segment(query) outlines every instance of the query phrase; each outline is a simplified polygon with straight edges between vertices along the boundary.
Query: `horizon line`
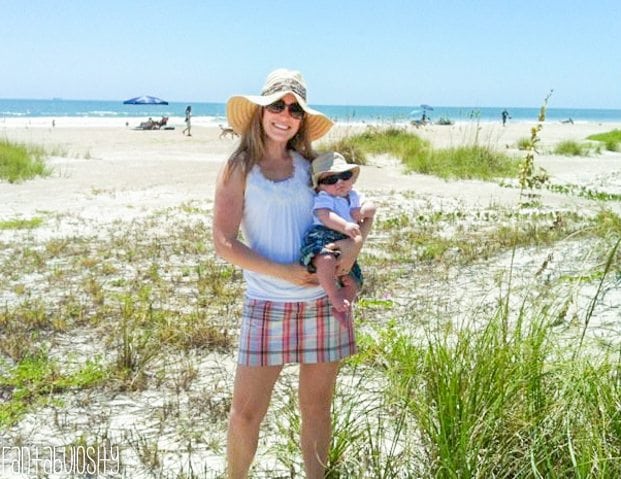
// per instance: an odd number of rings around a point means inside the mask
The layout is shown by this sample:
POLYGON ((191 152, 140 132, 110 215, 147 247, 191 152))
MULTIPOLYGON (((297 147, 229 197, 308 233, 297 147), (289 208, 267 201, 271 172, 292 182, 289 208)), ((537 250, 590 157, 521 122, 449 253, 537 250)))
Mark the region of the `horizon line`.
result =
MULTIPOLYGON (((50 98, 0 98, 0 101, 47 101, 52 102, 56 101, 79 102, 110 102, 122 104, 126 100, 112 99, 94 99, 74 98, 52 97, 50 98)), ((396 108, 411 108, 415 109, 420 108, 423 103, 417 104, 375 104, 371 103, 367 104, 348 104, 312 103, 317 106, 342 107, 373 107, 396 108)), ((529 109, 539 109, 542 105, 536 106, 500 105, 439 105, 433 104, 433 108, 460 108, 469 109, 486 108, 529 109)), ((547 110, 571 109, 572 110, 593 110, 616 111, 621 111, 621 107, 590 107, 581 106, 577 107, 573 106, 546 106, 547 110)), ((226 101, 182 100, 165 100, 169 103, 196 104, 209 104, 226 105, 226 101)), ((167 106, 165 105, 139 105, 143 107, 146 106, 167 106)))

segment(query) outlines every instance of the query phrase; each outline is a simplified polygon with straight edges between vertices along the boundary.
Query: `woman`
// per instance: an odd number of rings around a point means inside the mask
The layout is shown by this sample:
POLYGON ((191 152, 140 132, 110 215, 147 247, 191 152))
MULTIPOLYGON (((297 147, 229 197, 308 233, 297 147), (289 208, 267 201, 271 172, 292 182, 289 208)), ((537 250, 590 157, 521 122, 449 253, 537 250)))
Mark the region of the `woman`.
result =
POLYGON ((190 105, 188 105, 185 111, 185 118, 186 128, 183 129, 182 134, 186 134, 187 131, 187 136, 192 136, 191 133, 191 125, 192 109, 190 105))
MULTIPOLYGON (((273 388, 284 364, 299 363, 299 399, 301 419, 301 445, 306 474, 309 479, 324 477, 331 435, 330 409, 340 360, 354 353, 356 348, 352 325, 345 328, 334 318, 325 291, 319 286, 315 275, 309 273, 298 261, 303 234, 312 223, 313 192, 310 179, 310 159, 314 156, 310 143, 327 133, 333 124, 327 117, 307 105, 306 86, 299 72, 280 69, 269 74, 260 96, 234 96, 227 102, 227 116, 230 125, 241 137, 239 146, 223 167, 216 184, 213 232, 215 248, 218 255, 243 269, 246 286, 237 366, 229 422, 227 451, 228 473, 230 478, 243 478, 247 475, 256 451, 260 426, 268 408, 273 388), (240 228, 245 241, 239 239, 240 228)), ((362 243, 346 240, 341 245, 341 271, 349 271, 362 243)), ((363 226, 363 239, 371 226, 370 222, 363 226)))

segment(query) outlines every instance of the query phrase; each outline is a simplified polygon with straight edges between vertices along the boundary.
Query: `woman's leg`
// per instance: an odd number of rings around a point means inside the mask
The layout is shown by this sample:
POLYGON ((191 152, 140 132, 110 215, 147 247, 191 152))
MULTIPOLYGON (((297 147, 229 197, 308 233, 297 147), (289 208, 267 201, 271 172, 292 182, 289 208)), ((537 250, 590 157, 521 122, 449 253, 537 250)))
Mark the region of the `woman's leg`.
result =
POLYGON ((300 365, 299 396, 301 419, 301 445, 307 479, 323 479, 327 462, 332 430, 331 425, 331 408, 337 374, 339 369, 340 362, 328 362, 330 363, 304 364, 300 365))
POLYGON ((257 448, 260 425, 267 411, 270 401, 273 388, 283 366, 252 367, 237 365, 227 437, 227 472, 229 478, 239 479, 246 478, 257 448))

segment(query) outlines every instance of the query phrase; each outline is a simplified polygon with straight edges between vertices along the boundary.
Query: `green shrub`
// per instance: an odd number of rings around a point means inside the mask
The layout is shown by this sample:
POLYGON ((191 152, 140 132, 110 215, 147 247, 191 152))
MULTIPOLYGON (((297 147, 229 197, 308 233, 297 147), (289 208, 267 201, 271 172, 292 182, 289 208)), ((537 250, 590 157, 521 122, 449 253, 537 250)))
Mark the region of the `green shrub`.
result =
POLYGON ((517 148, 520 150, 527 150, 531 148, 532 147, 532 143, 529 137, 522 137, 517 140, 517 148))
POLYGON ((40 217, 35 217, 30 219, 20 219, 8 220, 0 221, 0 230, 23 229, 33 229, 39 227, 43 223, 43 219, 40 217))
POLYGON ((609 151, 620 151, 621 137, 621 130, 616 129, 604 133, 591 135, 586 138, 590 140, 601 142, 604 144, 604 148, 609 151))
POLYGON ((371 129, 358 136, 353 138, 363 149, 371 153, 391 153, 400 154, 405 152, 412 153, 429 149, 429 142, 421 138, 416 135, 395 127, 391 127, 384 130, 379 130, 371 129))
POLYGON ((565 156, 589 156, 593 149, 590 145, 582 143, 582 144, 572 140, 567 140, 559 143, 554 149, 554 153, 565 156))
POLYGON ((423 139, 416 135, 395 127, 391 127, 383 130, 372 128, 362 133, 344 138, 338 142, 327 145, 326 149, 338 151, 342 153, 350 163, 366 164, 366 155, 386 153, 398 157, 409 171, 425 174, 435 175, 444 178, 473 178, 487 180, 495 178, 512 176, 516 174, 518 170, 519 162, 501 153, 496 152, 490 148, 475 145, 455 148, 434 150, 428 141, 423 139))
POLYGON ((48 176, 51 172, 44 162, 44 151, 40 147, 36 147, 25 145, 12 143, 7 140, 0 140, 0 180, 5 180, 11 183, 19 182, 39 176, 48 176))
POLYGON ((596 141, 621 143, 621 130, 617 129, 604 133, 591 135, 587 137, 588 140, 592 140, 596 141))
POLYGON ((499 310, 481 330, 461 329, 452 334, 446 331, 427 332, 428 341, 421 343, 399 334, 382 344, 384 363, 389 381, 388 389, 413 417, 420 435, 421 461, 427 473, 416 477, 456 478, 519 477, 618 477, 621 467, 618 460, 621 426, 618 410, 621 393, 618 363, 614 356, 598 358, 577 354, 579 346, 570 352, 559 345, 548 315, 537 312, 521 315, 513 328, 508 326, 508 318, 499 310))
POLYGON ((621 237, 621 216, 610 210, 601 210, 595 217, 593 221, 594 229, 597 231, 598 235, 603 237, 609 235, 613 237, 621 237))
MULTIPOLYGON (((494 151, 488 147, 473 145, 446 149, 434 150, 428 159, 427 163, 431 168, 431 173, 443 178, 449 179, 454 178, 491 180, 495 178, 516 176, 519 168, 519 161, 513 159, 504 154, 494 151)), ((408 163, 408 167, 416 168, 408 163)))
POLYGON ((367 164, 367 155, 352 137, 345 137, 324 147, 320 148, 320 153, 331 151, 336 151, 342 154, 348 163, 362 165, 367 164))

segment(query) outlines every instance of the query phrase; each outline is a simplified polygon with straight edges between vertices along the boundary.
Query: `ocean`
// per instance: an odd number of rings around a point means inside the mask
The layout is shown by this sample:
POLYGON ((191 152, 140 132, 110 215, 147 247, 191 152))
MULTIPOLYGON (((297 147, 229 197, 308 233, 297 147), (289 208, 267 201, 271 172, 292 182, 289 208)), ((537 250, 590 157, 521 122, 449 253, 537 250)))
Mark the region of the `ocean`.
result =
MULTIPOLYGON (((521 121, 536 121, 540 110, 540 106, 531 108, 517 107, 503 107, 433 106, 429 109, 427 105, 394 106, 345 105, 311 105, 337 122, 363 123, 402 123, 421 118, 424 110, 431 121, 446 119, 453 121, 500 121, 502 111, 507 108, 512 120, 521 121)), ((167 105, 126 105, 119 101, 75 100, 56 99, 48 100, 0 99, 0 118, 73 117, 111 118, 160 116, 183 117, 187 103, 172 102, 167 105)), ((570 119, 576 122, 621 122, 621 109, 590 109, 548 108, 546 114, 547 121, 566 121, 570 119)), ((220 123, 226 122, 225 103, 191 102, 194 117, 206 117, 220 123)))

